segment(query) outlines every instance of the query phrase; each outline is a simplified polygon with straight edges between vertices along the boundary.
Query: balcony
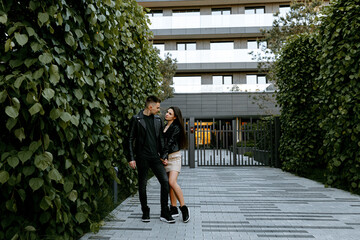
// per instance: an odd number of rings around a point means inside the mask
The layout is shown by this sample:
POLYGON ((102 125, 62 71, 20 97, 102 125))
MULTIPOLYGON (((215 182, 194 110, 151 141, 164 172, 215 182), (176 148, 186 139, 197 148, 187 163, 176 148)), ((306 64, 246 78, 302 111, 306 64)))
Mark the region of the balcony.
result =
POLYGON ((151 23, 150 28, 151 30, 170 29, 196 29, 229 28, 238 28, 265 27, 271 27, 273 22, 275 18, 271 12, 267 14, 244 14, 222 15, 209 15, 187 16, 171 16, 153 17, 149 17, 151 23))
MULTIPOLYGON (((254 56, 262 55, 260 56, 265 56, 265 54, 262 50, 258 49, 233 49, 229 50, 199 50, 177 51, 160 51, 160 57, 164 60, 165 55, 169 53, 172 59, 177 59, 177 64, 200 63, 229 63, 252 62, 259 62, 261 61, 254 56), (253 54, 250 53, 253 52, 253 54)), ((270 54, 266 56, 273 57, 270 54)))
POLYGON ((274 92, 273 84, 269 83, 265 84, 242 84, 220 85, 199 85, 201 84, 194 85, 188 86, 190 85, 177 85, 175 84, 171 86, 174 88, 175 93, 215 93, 248 92, 274 92))

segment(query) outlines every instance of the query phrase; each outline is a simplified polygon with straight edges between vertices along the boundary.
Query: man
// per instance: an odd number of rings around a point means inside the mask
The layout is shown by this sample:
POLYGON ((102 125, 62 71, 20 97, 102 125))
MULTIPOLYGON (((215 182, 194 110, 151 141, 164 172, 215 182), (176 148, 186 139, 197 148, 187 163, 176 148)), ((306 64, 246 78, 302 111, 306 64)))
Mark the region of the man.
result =
POLYGON ((143 213, 142 218, 143 222, 150 222, 150 210, 147 204, 147 197, 146 190, 148 169, 151 168, 161 185, 161 211, 160 220, 169 223, 174 223, 175 221, 170 214, 168 206, 169 183, 167 175, 160 158, 168 155, 164 152, 163 125, 162 121, 157 114, 160 110, 160 99, 154 96, 151 96, 146 99, 146 105, 144 110, 140 111, 137 115, 133 116, 130 127, 129 146, 130 157, 129 162, 130 167, 134 169, 137 167, 138 171, 138 184, 139 196, 141 204, 141 208, 143 213), (133 143, 135 142, 134 150, 133 147, 133 143))

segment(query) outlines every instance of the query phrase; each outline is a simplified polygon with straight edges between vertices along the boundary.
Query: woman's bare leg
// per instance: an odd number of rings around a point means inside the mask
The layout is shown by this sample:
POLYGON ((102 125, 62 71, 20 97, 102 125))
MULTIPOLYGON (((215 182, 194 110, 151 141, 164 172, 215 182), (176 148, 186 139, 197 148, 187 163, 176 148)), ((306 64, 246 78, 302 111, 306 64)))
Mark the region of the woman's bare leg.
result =
MULTIPOLYGON (((173 206, 177 206, 177 198, 174 191, 171 187, 171 185, 169 190, 170 200, 170 204, 173 206)), ((170 172, 167 172, 168 177, 170 177, 170 172)))
POLYGON ((170 189, 170 194, 171 204, 174 206, 176 206, 176 198, 179 202, 181 207, 182 206, 186 204, 185 203, 182 190, 178 184, 177 182, 177 178, 179 173, 176 171, 170 171, 168 174, 170 189), (172 198, 171 191, 174 195, 172 200, 172 198), (175 205, 172 204, 175 202, 175 205), (174 198, 174 202, 173 200, 174 198), (174 197, 175 196, 177 197, 174 197))

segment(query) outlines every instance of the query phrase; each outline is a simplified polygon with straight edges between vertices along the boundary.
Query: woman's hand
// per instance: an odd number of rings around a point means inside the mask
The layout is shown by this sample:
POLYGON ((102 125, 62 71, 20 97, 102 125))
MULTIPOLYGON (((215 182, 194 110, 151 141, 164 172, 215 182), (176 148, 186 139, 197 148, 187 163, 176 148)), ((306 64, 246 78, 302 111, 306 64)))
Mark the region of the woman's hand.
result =
POLYGON ((164 166, 167 166, 168 164, 168 160, 167 159, 163 160, 165 159, 161 159, 162 162, 164 166))

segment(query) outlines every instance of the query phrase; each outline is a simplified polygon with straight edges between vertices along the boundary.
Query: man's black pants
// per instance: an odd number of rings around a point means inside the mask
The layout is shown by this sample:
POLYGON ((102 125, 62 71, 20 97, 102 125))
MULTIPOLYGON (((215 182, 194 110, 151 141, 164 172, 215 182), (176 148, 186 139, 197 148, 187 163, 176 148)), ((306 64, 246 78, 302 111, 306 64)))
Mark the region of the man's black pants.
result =
POLYGON ((138 183, 139 197, 141 204, 142 209, 146 209, 147 205, 147 195, 146 191, 148 171, 150 167, 158 180, 161 186, 161 196, 160 200, 161 206, 161 212, 168 208, 168 202, 169 186, 168 177, 166 173, 165 169, 162 163, 158 157, 157 158, 141 159, 141 162, 137 161, 138 175, 138 183))

